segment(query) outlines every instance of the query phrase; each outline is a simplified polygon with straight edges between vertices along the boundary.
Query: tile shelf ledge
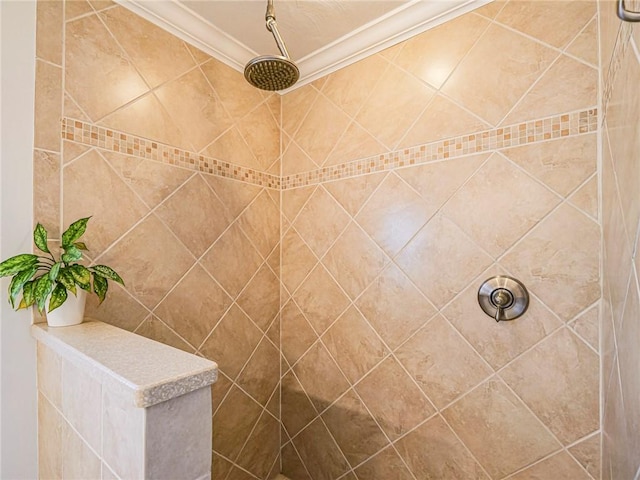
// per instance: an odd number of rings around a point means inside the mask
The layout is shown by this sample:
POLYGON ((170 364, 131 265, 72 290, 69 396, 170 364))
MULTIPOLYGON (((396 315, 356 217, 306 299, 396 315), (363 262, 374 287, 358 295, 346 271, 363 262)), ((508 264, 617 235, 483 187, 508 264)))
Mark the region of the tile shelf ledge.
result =
POLYGON ((51 349, 59 355, 94 371, 97 376, 127 397, 135 407, 146 408, 172 399, 210 385, 217 381, 218 367, 216 363, 99 321, 87 320, 81 324, 67 327, 48 327, 46 323, 32 325, 31 333, 34 338, 51 349))

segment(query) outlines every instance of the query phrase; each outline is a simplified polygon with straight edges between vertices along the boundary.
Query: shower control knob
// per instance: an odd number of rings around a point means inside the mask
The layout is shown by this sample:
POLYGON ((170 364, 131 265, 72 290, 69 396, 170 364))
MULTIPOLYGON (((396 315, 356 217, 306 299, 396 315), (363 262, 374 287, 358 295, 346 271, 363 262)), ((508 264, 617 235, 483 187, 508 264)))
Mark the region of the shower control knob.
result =
POLYGON ((484 281, 478 292, 478 302, 485 313, 493 318, 498 322, 505 320, 512 320, 521 316, 526 310, 528 306, 529 300, 528 292, 522 283, 512 277, 504 276, 496 276, 484 281))

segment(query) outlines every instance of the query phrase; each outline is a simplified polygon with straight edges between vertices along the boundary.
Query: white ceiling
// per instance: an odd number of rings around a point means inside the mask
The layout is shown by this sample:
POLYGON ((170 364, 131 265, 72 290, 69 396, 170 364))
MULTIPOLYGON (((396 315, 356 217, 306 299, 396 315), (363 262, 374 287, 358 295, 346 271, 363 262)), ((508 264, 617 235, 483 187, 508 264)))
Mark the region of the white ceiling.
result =
MULTIPOLYGON (((290 55, 299 67, 301 74, 300 81, 292 89, 296 88, 374 53, 487 3, 492 0, 274 0, 278 29, 285 42, 290 55)), ((122 5, 206 52, 239 71, 243 71, 244 65, 256 55, 280 54, 272 35, 265 27, 266 0, 115 0, 122 5)))

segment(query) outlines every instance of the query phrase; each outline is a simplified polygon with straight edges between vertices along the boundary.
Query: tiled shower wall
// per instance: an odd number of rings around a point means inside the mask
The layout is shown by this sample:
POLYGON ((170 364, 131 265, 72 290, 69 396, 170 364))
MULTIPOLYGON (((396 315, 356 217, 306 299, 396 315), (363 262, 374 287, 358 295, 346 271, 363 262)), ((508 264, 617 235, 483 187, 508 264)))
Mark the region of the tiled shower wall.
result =
POLYGON ((279 138, 280 98, 248 87, 239 74, 110 1, 38 1, 35 169, 36 220, 46 225, 53 239, 59 238, 61 229, 80 217, 93 215, 85 236, 91 260, 112 266, 125 278, 126 290, 112 282, 106 303, 99 307, 92 299, 87 315, 219 362, 220 378, 214 386, 214 478, 246 478, 242 467, 261 480, 279 471, 279 241, 279 191, 275 188, 279 179, 279 138), (61 119, 64 119, 64 140, 61 140, 61 119))
MULTIPOLYGON (((640 336, 640 311, 638 275, 640 265, 637 254, 639 245, 638 230, 640 214, 640 155, 640 95, 638 91, 640 80, 640 26, 621 22, 615 15, 615 3, 608 1, 600 5, 602 79, 604 113, 603 117, 602 202, 604 253, 604 266, 603 270, 604 290, 602 324, 603 340, 602 345, 603 427, 603 479, 637 479, 640 474, 640 380, 638 373, 640 358, 638 343, 640 336)), ((640 10, 640 2, 626 2, 628 9, 640 10)))
POLYGON ((283 401, 283 469, 293 479, 486 478, 562 475, 567 478, 599 478, 598 359, 599 239, 595 135, 597 72, 595 2, 495 3, 284 96, 281 126, 279 97, 246 87, 240 75, 110 2, 39 2, 36 134, 36 216, 58 236, 63 224, 94 213, 87 236, 91 259, 112 265, 126 278, 127 290, 114 287, 104 306, 89 305, 92 316, 219 361, 222 374, 214 389, 214 479, 266 478, 279 470, 278 299, 282 292, 283 401), (480 281, 499 271, 522 279, 532 292, 532 305, 523 320, 497 325, 479 311, 474 298, 480 281), (60 142, 60 118, 64 118, 65 140, 60 142), (285 157, 279 163, 280 133, 285 157))
POLYGON ((283 96, 282 299, 282 377, 283 473, 293 479, 496 479, 509 478, 600 479, 598 303, 600 298, 596 113, 598 73, 596 2, 511 2, 493 3, 283 96), (523 281, 532 296, 528 312, 519 320, 497 323, 480 310, 475 296, 482 281, 495 274, 508 274, 523 281))

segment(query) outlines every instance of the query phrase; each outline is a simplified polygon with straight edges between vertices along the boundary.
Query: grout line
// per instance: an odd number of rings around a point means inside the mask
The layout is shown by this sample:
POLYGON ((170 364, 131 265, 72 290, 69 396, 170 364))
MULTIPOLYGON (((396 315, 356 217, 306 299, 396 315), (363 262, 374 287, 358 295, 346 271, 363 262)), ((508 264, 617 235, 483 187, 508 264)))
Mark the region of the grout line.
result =
POLYGON ((597 11, 594 15, 584 26, 563 49, 563 54, 587 66, 591 67, 595 69, 600 73, 599 64, 599 49, 596 43, 597 54, 598 52, 598 57, 595 64, 590 63, 589 61, 574 54, 568 51, 574 44, 580 35, 582 35, 588 28, 591 23, 595 21, 596 27, 596 37, 598 34, 599 26, 598 24, 599 14, 597 11))
MULTIPOLYGON (((99 150, 97 148, 88 146, 86 150, 67 162, 64 161, 64 152, 62 155, 62 170, 72 165, 77 162, 77 161, 91 152, 95 152, 99 153, 99 150)), ((63 141, 64 144, 69 143, 76 143, 66 140, 63 141)), ((100 158, 103 158, 102 154, 100 158)))
MULTIPOLYGON (((486 475, 486 478, 493 478, 489 474, 484 465, 480 462, 476 456, 458 434, 455 430, 449 423, 442 413, 439 411, 437 415, 445 424, 453 434, 463 448, 465 450, 466 450, 471 457, 486 475)), ((480 383, 484 383, 489 380, 487 379, 480 383)), ((492 375, 489 379, 493 377, 492 375)))
MULTIPOLYGON (((313 84, 309 84, 304 86, 309 88, 298 89, 294 94, 292 91, 291 96, 299 96, 304 90, 308 89, 315 92, 315 97, 308 105, 308 109, 303 116, 298 119, 297 127, 293 131, 289 132, 284 131, 284 121, 283 122, 280 130, 284 132, 290 139, 293 139, 298 132, 305 121, 312 111, 314 106, 317 102, 320 92, 313 84)), ((284 101, 285 97, 283 95, 280 101, 284 101)), ((284 113, 284 106, 282 106, 282 110, 284 113)))
MULTIPOLYGON (((587 178, 573 190, 568 193, 566 197, 570 204, 574 207, 594 221, 601 227, 601 216, 596 209, 595 216, 585 210, 581 207, 575 202, 574 198, 590 181, 595 180, 596 182, 596 199, 600 199, 599 187, 598 183, 600 177, 599 172, 601 172, 601 168, 598 163, 598 161, 596 158, 596 170, 587 178)), ((600 202, 596 202, 599 204, 596 206, 599 206, 600 202)), ((600 148, 597 147, 599 152, 600 148)))
MULTIPOLYGON (((225 400, 229 395, 234 385, 233 380, 229 377, 220 369, 219 370, 219 375, 225 376, 225 380, 229 381, 230 385, 226 392, 225 393, 221 398, 215 410, 212 410, 212 418, 214 417, 223 404, 225 400)), ((215 383, 214 385, 214 390, 215 388, 215 383)))
MULTIPOLYGON (((90 116, 86 111, 85 109, 81 107, 77 101, 71 96, 69 92, 65 91, 64 92, 63 99, 63 103, 66 103, 65 100, 67 97, 76 109, 77 108, 80 113, 87 119, 89 119, 88 121, 92 121, 90 116)), ((63 117, 67 117, 66 112, 63 116, 63 117)))
POLYGON ((309 472, 308 468, 302 459, 302 457, 299 452, 292 438, 290 441, 286 443, 290 443, 299 460, 306 472, 309 478, 313 478, 309 472))
MULTIPOLYGON (((499 125, 506 121, 513 113, 517 111, 520 106, 527 98, 537 85, 541 83, 542 81, 555 65, 557 65, 564 56, 563 52, 561 50, 556 57, 550 57, 549 64, 540 72, 538 77, 534 80, 519 98, 515 102, 507 112, 501 117, 497 123, 499 125)), ((501 26, 505 27, 507 26, 503 25, 501 26)))

